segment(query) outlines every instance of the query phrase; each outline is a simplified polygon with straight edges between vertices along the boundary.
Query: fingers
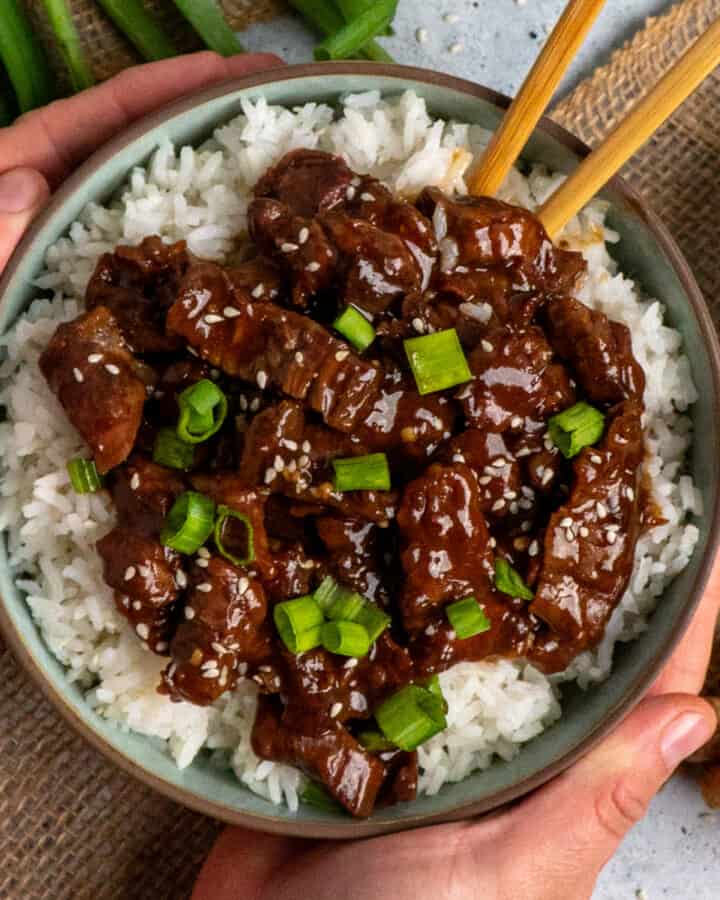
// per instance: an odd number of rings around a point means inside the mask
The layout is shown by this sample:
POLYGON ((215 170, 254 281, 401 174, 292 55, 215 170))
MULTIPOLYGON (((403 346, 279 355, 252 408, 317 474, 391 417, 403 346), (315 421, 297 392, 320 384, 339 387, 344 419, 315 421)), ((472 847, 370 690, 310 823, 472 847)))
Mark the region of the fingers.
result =
POLYGON ((266 884, 270 881, 272 874, 280 869, 300 849, 310 849, 312 844, 288 838, 261 834, 240 828, 226 828, 219 837, 204 865, 193 891, 192 900, 259 900, 266 884))
POLYGON ((652 687, 650 693, 657 694, 673 692, 698 693, 703 685, 711 653, 716 624, 720 607, 720 556, 718 554, 705 592, 692 623, 667 665, 652 687))
POLYGON ((13 126, 0 130, 0 166, 4 169, 27 166, 37 169, 55 186, 73 168, 102 143, 142 116, 174 100, 225 80, 281 65, 282 61, 272 54, 241 54, 235 57, 224 58, 214 53, 204 52, 131 68, 100 85, 70 98, 58 101, 21 117, 13 126))
POLYGON ((643 817, 650 801, 680 762, 700 747, 713 733, 717 720, 710 706, 696 697, 676 694, 648 698, 637 707, 608 739, 561 776, 514 809, 507 817, 511 826, 504 842, 503 859, 509 873, 515 872, 514 896, 567 899, 567 884, 575 885, 573 898, 589 897, 598 874, 631 826, 643 817), (558 883, 558 893, 533 891, 533 884, 551 884, 558 883))
POLYGON ((0 175, 0 275, 4 269, 14 249, 30 223, 47 201, 50 193, 46 179, 38 172, 28 168, 16 168, 0 175))

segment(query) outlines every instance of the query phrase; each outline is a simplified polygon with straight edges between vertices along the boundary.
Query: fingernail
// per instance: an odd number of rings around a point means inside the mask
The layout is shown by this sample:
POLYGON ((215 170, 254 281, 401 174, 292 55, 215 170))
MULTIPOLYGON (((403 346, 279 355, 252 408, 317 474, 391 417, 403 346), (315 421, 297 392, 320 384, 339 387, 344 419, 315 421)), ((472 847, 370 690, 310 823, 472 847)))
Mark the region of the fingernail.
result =
POLYGON ((661 753, 669 770, 673 770, 684 760, 696 751, 713 736, 713 725, 708 722, 707 718, 696 713, 687 713, 674 720, 665 730, 661 739, 661 753))
POLYGON ((15 169, 0 175, 0 213, 12 214, 22 212, 35 206, 40 198, 41 190, 41 183, 39 174, 29 169, 15 169))

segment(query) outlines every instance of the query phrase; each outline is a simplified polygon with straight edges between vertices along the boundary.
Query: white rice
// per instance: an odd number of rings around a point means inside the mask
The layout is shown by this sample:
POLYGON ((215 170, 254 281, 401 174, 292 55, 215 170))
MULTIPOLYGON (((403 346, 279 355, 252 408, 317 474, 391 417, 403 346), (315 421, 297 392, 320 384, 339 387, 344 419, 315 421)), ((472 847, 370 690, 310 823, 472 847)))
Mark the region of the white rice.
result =
MULTIPOLYGON (((47 252, 46 269, 36 283, 51 299, 37 299, 11 332, 0 339, 7 356, 0 369, 0 399, 9 417, 0 427, 3 452, 0 479, 0 527, 7 529, 11 563, 35 619, 53 653, 68 668, 68 678, 86 687, 88 702, 120 727, 165 739, 178 766, 187 767, 202 747, 214 752, 218 765, 231 765, 241 782, 271 801, 296 809, 304 776, 291 767, 258 760, 249 745, 257 691, 249 681, 208 709, 171 701, 155 692, 163 660, 145 651, 114 608, 110 589, 104 584, 94 542, 112 527, 114 514, 106 497, 74 494, 66 475, 65 462, 86 450, 38 370, 37 359, 58 324, 79 314, 86 285, 100 254, 157 232, 169 241, 186 238, 192 253, 225 262, 245 243, 249 192, 259 176, 288 150, 298 147, 320 147, 343 155, 352 168, 379 176, 398 192, 411 196, 427 183, 465 192, 464 173, 489 136, 480 127, 431 120, 422 99, 412 93, 384 100, 375 92, 346 97, 341 115, 326 105, 309 104, 291 111, 259 101, 244 104, 242 115, 222 128, 200 149, 161 144, 146 169, 134 169, 120 199, 104 208, 90 203, 77 224, 47 252)), ((665 586, 688 563, 699 534, 690 518, 701 513, 701 498, 683 464, 691 438, 691 420, 684 414, 697 397, 679 333, 663 324, 664 309, 658 302, 642 297, 636 284, 621 274, 606 250, 618 237, 604 225, 605 207, 596 201, 568 226, 564 238, 586 256, 590 273, 578 296, 586 303, 631 326, 634 351, 647 376, 646 422, 649 455, 647 466, 666 523, 640 539, 632 581, 598 651, 582 654, 562 677, 552 681, 531 666, 515 661, 463 663, 440 676, 449 708, 447 730, 420 748, 421 791, 430 794, 499 758, 508 759, 562 714, 556 681, 575 679, 584 687, 608 677, 615 642, 640 635, 665 586)), ((562 179, 536 167, 527 178, 513 170, 502 197, 534 209, 562 179)))

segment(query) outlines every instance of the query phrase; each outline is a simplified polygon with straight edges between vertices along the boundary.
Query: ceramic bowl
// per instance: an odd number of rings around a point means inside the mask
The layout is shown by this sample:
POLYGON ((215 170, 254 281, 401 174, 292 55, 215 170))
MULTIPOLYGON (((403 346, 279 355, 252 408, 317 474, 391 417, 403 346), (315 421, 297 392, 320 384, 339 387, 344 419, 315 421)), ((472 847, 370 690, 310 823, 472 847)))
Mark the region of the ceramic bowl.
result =
MULTIPOLYGON (((271 832, 327 838, 353 838, 481 814, 517 798, 559 773, 606 735, 642 696, 682 635, 701 596, 718 540, 718 410, 720 371, 717 339, 707 308, 685 260, 660 220, 624 182, 616 178, 604 193, 611 204, 610 224, 622 237, 612 250, 621 267, 667 307, 668 321, 682 332, 700 398, 692 410, 699 438, 694 444, 689 465, 704 497, 705 512, 698 522, 700 538, 691 563, 667 590, 645 633, 634 643, 618 647, 612 674, 605 683, 585 693, 573 688, 565 691, 564 714, 560 722, 526 745, 512 762, 499 762, 457 784, 446 784, 438 795, 379 811, 364 822, 302 806, 297 814, 273 805, 244 788, 230 772, 217 771, 203 755, 185 771, 178 770, 160 742, 123 732, 94 713, 46 647, 9 572, 3 546, 0 550, 0 623, 13 650, 61 713, 90 741, 119 766, 174 800, 221 820, 271 832)), ((307 101, 334 102, 346 92, 376 89, 393 94, 411 88, 426 98, 431 113, 494 128, 509 100, 475 84, 420 69, 362 63, 333 63, 279 69, 247 77, 183 100, 137 123, 94 155, 62 187, 15 254, 0 286, 0 329, 4 331, 20 316, 33 296, 32 280, 41 270, 46 249, 66 231, 88 201, 105 202, 135 166, 144 164, 160 140, 167 137, 177 144, 196 143, 210 135, 214 127, 239 113, 242 98, 265 97, 269 103, 293 106, 307 101)), ((523 156, 556 170, 569 171, 588 150, 574 137, 549 121, 541 122, 523 156)))

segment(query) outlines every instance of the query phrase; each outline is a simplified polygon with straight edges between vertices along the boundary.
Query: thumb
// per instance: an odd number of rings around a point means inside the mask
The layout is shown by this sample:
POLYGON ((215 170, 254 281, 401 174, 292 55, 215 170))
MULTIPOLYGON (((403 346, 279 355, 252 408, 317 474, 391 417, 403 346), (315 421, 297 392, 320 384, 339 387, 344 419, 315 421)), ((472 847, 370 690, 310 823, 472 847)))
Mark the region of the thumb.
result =
MULTIPOLYGON (((645 699, 622 723, 613 734, 566 772, 513 810, 508 816, 507 871, 514 872, 514 881, 522 880, 515 896, 534 897, 538 879, 546 885, 556 884, 562 899, 589 897, 598 874, 630 828, 643 817, 652 798, 680 763, 710 739, 717 726, 717 718, 711 706, 694 695, 670 694, 645 699), (533 871, 518 873, 518 861, 527 858, 530 847, 533 871), (566 889, 573 883, 575 892, 570 895, 566 889)), ((551 891, 541 897, 555 897, 551 891)))
POLYGON ((0 174, 0 274, 1 274, 17 244, 30 223, 47 201, 50 191, 44 176, 30 168, 17 168, 0 174))

